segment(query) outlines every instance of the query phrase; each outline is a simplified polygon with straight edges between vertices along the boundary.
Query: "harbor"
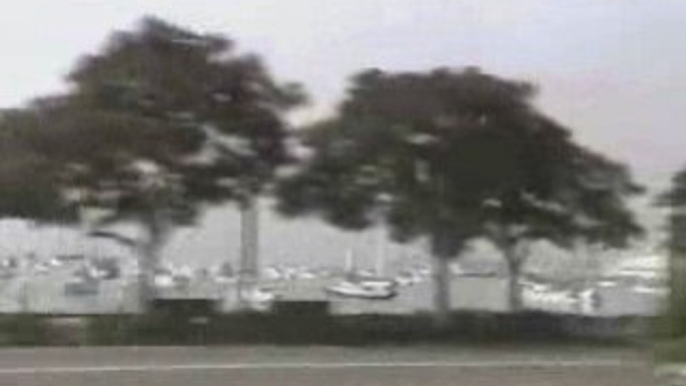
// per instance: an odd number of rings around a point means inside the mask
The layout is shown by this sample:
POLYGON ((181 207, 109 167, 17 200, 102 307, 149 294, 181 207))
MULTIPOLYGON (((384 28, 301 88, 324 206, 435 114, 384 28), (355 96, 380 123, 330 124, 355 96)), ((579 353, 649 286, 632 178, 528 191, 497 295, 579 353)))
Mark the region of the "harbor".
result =
MULTIPOLYGON (((110 314, 139 312, 138 295, 138 271, 135 263, 125 259, 90 259, 85 256, 71 255, 34 263, 30 269, 8 260, 0 266, 0 313, 73 314, 110 314)), ((327 290, 347 280, 348 273, 339 267, 271 266, 264 269, 249 298, 255 310, 268 310, 274 301, 317 301, 330 303, 333 314, 412 314, 432 311, 433 290, 432 273, 429 265, 416 264, 410 268, 387 273, 386 277, 393 285, 392 297, 376 298, 353 293, 348 295, 327 290)), ((651 267, 640 266, 646 259, 637 259, 633 265, 627 263, 604 275, 599 275, 592 281, 564 283, 529 275, 519 279, 525 309, 561 314, 582 315, 594 317, 654 316, 660 313, 667 298, 665 279, 651 267)), ((155 277, 155 296, 167 299, 211 299, 217 303, 221 312, 238 311, 241 307, 237 276, 222 266, 197 268, 168 266, 157 270, 155 277)), ((471 270, 457 263, 451 265, 450 298, 452 311, 508 313, 508 278, 502 271, 471 270)))

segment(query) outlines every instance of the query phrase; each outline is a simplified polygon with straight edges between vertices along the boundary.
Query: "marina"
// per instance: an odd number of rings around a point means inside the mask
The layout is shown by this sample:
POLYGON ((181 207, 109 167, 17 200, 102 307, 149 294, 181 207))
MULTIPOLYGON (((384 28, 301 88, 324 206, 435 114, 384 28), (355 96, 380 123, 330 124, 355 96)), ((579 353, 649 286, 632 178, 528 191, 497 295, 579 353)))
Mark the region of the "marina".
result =
MULTIPOLYGON (((20 268, 10 261, 4 261, 0 283, 0 313, 77 314, 139 313, 137 268, 125 259, 118 260, 119 266, 108 260, 107 265, 115 274, 98 269, 91 259, 73 257, 56 259, 51 263, 36 262, 33 269, 20 268)), ((431 311, 433 287, 430 268, 419 265, 391 273, 383 280, 365 276, 363 270, 356 282, 352 282, 348 272, 333 267, 271 266, 264 269, 249 298, 255 309, 266 311, 274 301, 328 301, 335 314, 407 314, 431 311)), ((657 274, 649 275, 646 271, 632 272, 636 267, 629 266, 589 282, 569 284, 542 281, 538 278, 522 278, 520 282, 522 301, 526 309, 555 313, 604 317, 657 315, 661 311, 667 296, 665 284, 657 274)), ((167 299, 212 299, 218 302, 223 313, 240 310, 237 277, 228 275, 225 267, 194 269, 169 265, 158 270, 155 279, 155 296, 167 299)), ((450 290, 451 310, 459 311, 508 312, 508 277, 497 273, 471 273, 468 268, 453 263, 450 290)))

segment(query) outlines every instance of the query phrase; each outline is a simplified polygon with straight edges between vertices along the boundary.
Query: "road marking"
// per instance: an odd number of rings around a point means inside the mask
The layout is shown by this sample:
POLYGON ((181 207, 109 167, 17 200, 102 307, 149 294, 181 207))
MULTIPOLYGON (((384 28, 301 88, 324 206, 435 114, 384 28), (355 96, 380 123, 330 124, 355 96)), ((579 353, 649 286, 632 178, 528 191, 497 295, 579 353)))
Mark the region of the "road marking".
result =
POLYGON ((636 361, 606 360, 592 361, 554 361, 484 361, 462 362, 363 362, 293 363, 227 363, 205 364, 180 364, 101 366, 63 367, 34 367, 0 368, 0 375, 78 374, 93 373, 159 372, 215 371, 234 370, 306 370, 385 368, 462 368, 466 369, 475 368, 560 368, 619 367, 637 366, 644 363, 636 361))

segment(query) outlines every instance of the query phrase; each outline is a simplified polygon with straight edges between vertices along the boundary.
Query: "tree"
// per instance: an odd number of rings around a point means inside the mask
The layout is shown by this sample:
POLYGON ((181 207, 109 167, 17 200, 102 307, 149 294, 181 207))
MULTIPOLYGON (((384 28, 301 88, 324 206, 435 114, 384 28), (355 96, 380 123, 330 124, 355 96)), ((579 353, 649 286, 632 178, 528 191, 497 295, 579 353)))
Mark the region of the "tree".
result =
POLYGON ((0 218, 12 218, 35 221, 42 223, 58 223, 65 224, 74 222, 78 215, 75 210, 64 201, 61 192, 58 187, 58 167, 44 154, 37 153, 24 142, 24 132, 20 131, 24 115, 24 111, 17 109, 8 109, 0 112, 0 218))
POLYGON ((686 309, 684 305, 686 301, 686 288, 683 284, 683 279, 686 272, 686 210, 686 169, 682 169, 673 176, 669 189, 659 195, 656 204, 661 207, 665 207, 670 210, 668 228, 668 238, 667 243, 669 251, 669 280, 670 298, 668 310, 668 330, 676 336, 682 336, 686 330, 686 309))
POLYGON ((642 235, 643 231, 627 206, 626 199, 642 192, 642 188, 633 182, 626 167, 574 143, 568 133, 557 138, 545 139, 543 132, 555 133, 554 122, 544 121, 539 128, 543 133, 532 136, 530 143, 521 145, 520 167, 524 173, 515 188, 490 199, 484 218, 484 235, 500 249, 508 265, 510 302, 511 309, 517 311, 521 309, 519 278, 527 258, 530 245, 535 242, 545 240, 568 250, 582 243, 612 248, 627 248, 632 238, 642 235))
POLYGON ((354 77, 346 98, 335 116, 304 131, 304 143, 312 149, 312 156, 301 170, 283 181, 280 187, 280 211, 290 215, 318 214, 334 225, 349 228, 365 228, 376 222, 386 222, 395 238, 404 241, 427 236, 437 263, 435 304, 439 320, 446 320, 448 309, 448 260, 458 256, 471 239, 486 236, 502 250, 510 268, 512 305, 518 307, 517 279, 525 258, 525 247, 531 240, 546 239, 567 247, 579 238, 616 245, 621 245, 640 231, 624 204, 623 198, 639 192, 640 188, 632 181, 626 168, 574 143, 568 130, 538 111, 532 102, 537 90, 529 83, 502 79, 473 68, 461 70, 438 69, 427 73, 389 73, 378 70, 365 71, 354 77))
POLYGON ((145 18, 136 30, 115 33, 101 53, 84 57, 69 76, 71 88, 68 94, 36 100, 16 121, 25 146, 59 166, 59 186, 75 204, 107 208, 109 213, 98 221, 100 225, 130 221, 141 226, 145 235, 140 245, 143 301, 150 297, 150 284, 162 247, 176 226, 192 224, 207 205, 232 200, 237 201, 242 209, 252 207, 255 197, 270 180, 278 167, 290 161, 285 141, 289 130, 282 115, 304 99, 297 85, 276 83, 256 56, 237 53, 232 42, 223 36, 196 33, 153 18, 145 18))

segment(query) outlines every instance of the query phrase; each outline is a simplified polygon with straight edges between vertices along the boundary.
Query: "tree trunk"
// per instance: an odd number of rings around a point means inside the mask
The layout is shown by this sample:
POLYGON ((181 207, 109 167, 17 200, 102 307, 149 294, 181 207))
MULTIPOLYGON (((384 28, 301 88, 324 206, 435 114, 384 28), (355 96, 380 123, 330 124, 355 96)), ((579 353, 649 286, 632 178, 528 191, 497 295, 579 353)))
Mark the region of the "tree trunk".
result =
POLYGON ((154 283, 155 279, 155 271, 158 265, 159 259, 159 247, 155 241, 149 239, 144 242, 139 260, 139 275, 138 284, 139 290, 138 292, 140 309, 145 313, 149 311, 151 303, 154 299, 155 295, 155 287, 154 283))
POLYGON ((433 298, 435 314, 435 323, 438 328, 444 328, 448 326, 450 322, 450 313, 451 299, 450 294, 451 284, 450 280, 451 278, 449 266, 449 260, 445 257, 439 257, 437 256, 433 258, 433 273, 434 289, 433 298))
POLYGON ((686 288, 683 283, 686 276, 686 262, 681 254, 670 256, 669 279, 669 295, 664 308, 667 316, 666 331, 660 331, 660 333, 665 333, 669 336, 683 337, 686 333, 686 288))
POLYGON ((444 232, 438 231, 432 236, 431 243, 433 268, 432 273, 434 288, 433 296, 434 310, 434 318, 435 326, 440 329, 448 328, 450 322, 450 311, 451 301, 450 297, 451 279, 451 275, 449 267, 450 257, 447 248, 444 232))
POLYGON ((239 305, 243 308, 248 308, 250 304, 249 294, 255 289, 259 278, 259 212, 257 203, 255 197, 248 197, 241 202, 240 208, 241 230, 240 260, 237 293, 239 305))
POLYGON ((670 251, 668 263, 668 277, 669 295, 666 306, 667 322, 665 326, 668 336, 683 336, 686 331, 686 311, 685 307, 686 303, 686 289, 683 283, 686 276, 686 213, 682 207, 672 208, 670 219, 671 234, 669 247, 670 251))
POLYGON ((519 282, 523 258, 517 252, 515 245, 507 247, 503 250, 508 269, 508 302, 509 310, 514 313, 519 312, 523 309, 523 306, 521 296, 521 288, 519 282))
POLYGON ((159 265, 161 256, 161 252, 165 239, 165 231, 163 228, 162 220, 158 213, 153 213, 144 224, 145 232, 144 240, 140 247, 139 256, 139 276, 138 283, 139 289, 138 293, 140 309, 145 313, 149 311, 151 303, 155 296, 155 271, 159 265))

